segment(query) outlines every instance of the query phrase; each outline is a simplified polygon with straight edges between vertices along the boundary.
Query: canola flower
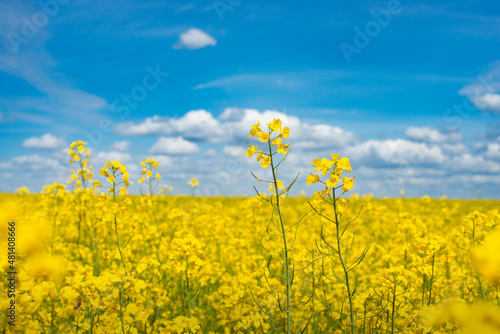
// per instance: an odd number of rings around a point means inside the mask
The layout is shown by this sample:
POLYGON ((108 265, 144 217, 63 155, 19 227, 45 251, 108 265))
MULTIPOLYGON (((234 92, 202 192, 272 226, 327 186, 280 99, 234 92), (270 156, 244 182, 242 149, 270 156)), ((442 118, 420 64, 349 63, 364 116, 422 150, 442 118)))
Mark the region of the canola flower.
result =
MULTIPOLYGON (((116 185, 123 185, 119 189, 120 195, 125 195, 127 192, 127 188, 132 182, 129 181, 129 174, 126 169, 124 165, 117 161, 110 161, 105 163, 104 167, 100 171, 99 175, 103 175, 107 177, 107 181, 110 183, 110 187, 108 187, 108 193, 113 193, 114 197, 116 193, 116 185), (121 178, 121 180, 117 180, 116 178, 121 178)), ((99 181, 95 181, 93 186, 102 186, 99 181)))
MULTIPOLYGON (((291 132, 273 120, 269 138, 253 127, 253 136, 257 141, 252 157, 258 156, 261 149, 259 184, 272 185, 271 195, 260 194, 253 197, 208 198, 202 203, 199 198, 157 195, 168 174, 157 177, 153 161, 145 160, 144 188, 151 181, 152 189, 139 196, 120 195, 121 189, 132 182, 125 166, 117 162, 108 162, 101 175, 94 177, 83 142, 72 146, 70 184, 49 184, 38 195, 23 187, 20 194, 0 194, 0 248, 7 249, 9 238, 6 222, 16 222, 16 294, 11 300, 5 290, 0 296, 3 329, 13 333, 237 333, 286 332, 288 309, 293 332, 320 333, 361 333, 498 333, 500 327, 499 294, 498 225, 500 221, 499 201, 485 200, 413 199, 377 199, 372 196, 352 194, 356 181, 348 160, 335 156, 313 161, 312 172, 303 186, 319 187, 315 198, 288 197, 290 186, 278 177, 267 183, 275 161, 277 165, 290 150, 285 142, 291 132), (6 309, 12 299, 16 305, 16 327, 9 327, 6 309), (286 301, 285 248, 289 254, 290 309, 286 301), (351 288, 351 304, 340 257, 334 249, 340 250, 346 261, 351 288), (278 229, 281 225, 276 209, 279 200, 287 243, 286 249, 278 229), (339 217, 340 248, 336 247, 337 233, 336 217, 339 217), (371 250, 358 262, 354 262, 364 251, 368 243, 371 250), (305 215, 312 207, 320 213, 305 215), (278 152, 280 143, 285 154, 278 152)), ((0 261, 7 265, 8 253, 0 251, 0 261)), ((7 270, 0 271, 1 280, 7 283, 7 270)))
POLYGON ((88 186, 88 184, 92 184, 92 179, 94 175, 92 172, 93 167, 89 165, 88 159, 90 156, 89 150, 86 146, 86 142, 80 141, 71 143, 68 153, 71 157, 69 161, 70 165, 77 161, 80 168, 76 171, 71 168, 71 175, 68 184, 74 183, 74 187, 77 189, 81 188, 86 189, 88 186))
MULTIPOLYGON (((151 180, 153 176, 153 171, 154 169, 159 167, 159 162, 155 161, 152 159, 146 159, 145 161, 141 161, 141 165, 143 168, 141 174, 146 175, 140 178, 138 182, 143 183, 147 180, 145 179, 151 180)), ((159 180, 161 179, 161 175, 157 171, 154 175, 155 179, 159 180)))
POLYGON ((186 183, 189 185, 193 188, 197 187, 199 186, 199 182, 197 178, 195 177, 193 178, 189 181, 186 183))
POLYGON ((320 211, 311 204, 312 209, 321 217, 333 224, 335 228, 334 233, 335 238, 331 241, 327 241, 328 237, 323 234, 323 225, 321 228, 320 240, 323 250, 319 249, 320 254, 327 256, 331 259, 337 258, 343 272, 343 278, 339 277, 332 268, 332 272, 334 279, 329 278, 325 272, 324 275, 328 280, 334 280, 345 285, 349 304, 349 319, 350 333, 355 334, 355 325, 354 299, 356 287, 353 287, 352 279, 354 269, 359 266, 361 262, 368 252, 369 246, 365 247, 357 258, 353 260, 349 257, 355 240, 355 235, 352 236, 351 246, 347 245, 343 245, 343 238, 346 233, 347 229, 356 218, 345 224, 341 224, 341 217, 347 207, 348 201, 342 196, 354 187, 354 177, 350 178, 343 176, 343 173, 349 174, 352 170, 349 159, 345 157, 339 158, 340 154, 331 154, 331 160, 324 158, 321 159, 317 158, 310 164, 315 167, 315 171, 328 176, 327 180, 323 182, 318 174, 310 174, 306 180, 307 184, 321 183, 325 185, 325 189, 320 192, 316 191, 313 195, 313 203, 317 205, 326 202, 333 211, 333 218, 320 211), (335 193, 340 188, 344 191, 339 196, 335 193), (342 185, 339 184, 342 177, 342 185))
MULTIPOLYGON (((287 227, 283 217, 283 204, 293 183, 285 188, 282 181, 278 179, 278 166, 284 162, 288 153, 289 144, 284 144, 283 139, 289 138, 290 132, 288 127, 283 128, 281 120, 275 118, 272 122, 266 124, 268 128, 267 131, 263 131, 260 126, 260 120, 256 124, 251 126, 250 134, 249 138, 256 137, 262 142, 267 143, 267 148, 266 153, 257 149, 254 145, 250 145, 245 154, 249 157, 257 154, 256 161, 261 163, 261 167, 265 169, 271 165, 272 180, 268 181, 264 181, 256 177, 258 182, 265 182, 269 183, 269 190, 273 193, 269 202, 273 208, 273 215, 277 215, 277 223, 271 218, 272 225, 276 228, 277 235, 281 236, 281 245, 277 246, 282 250, 276 252, 279 258, 282 266, 283 274, 279 275, 274 274, 270 267, 272 256, 268 259, 268 272, 273 277, 279 278, 284 281, 285 291, 281 292, 284 296, 282 302, 279 297, 280 291, 279 288, 273 288, 272 284, 268 282, 269 287, 273 292, 277 291, 277 298, 281 312, 286 314, 286 324, 284 330, 288 334, 292 332, 292 304, 291 300, 294 293, 292 289, 293 279, 295 272, 291 264, 291 251, 290 247, 293 243, 288 235, 287 230, 291 227, 287 227), (285 155, 279 163, 275 156, 277 153, 285 155)), ((271 321, 274 330, 281 330, 275 323, 274 316, 271 311, 266 311, 252 295, 258 307, 271 321)), ((257 192, 260 197, 263 195, 257 192)), ((300 323, 297 329, 300 330, 300 323)))

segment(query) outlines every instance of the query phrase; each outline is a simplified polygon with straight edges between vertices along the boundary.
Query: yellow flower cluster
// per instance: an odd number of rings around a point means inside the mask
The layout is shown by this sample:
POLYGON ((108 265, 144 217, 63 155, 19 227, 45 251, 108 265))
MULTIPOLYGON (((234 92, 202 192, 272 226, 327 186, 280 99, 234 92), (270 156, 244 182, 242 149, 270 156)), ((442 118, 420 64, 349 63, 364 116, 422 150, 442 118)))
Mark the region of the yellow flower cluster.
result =
POLYGON ((495 231, 486 238, 482 246, 474 250, 472 254, 472 260, 473 264, 482 277, 494 285, 499 286, 500 284, 500 231, 495 231))
MULTIPOLYGON (((127 187, 132 183, 129 179, 129 174, 126 169, 125 165, 117 161, 110 161, 105 163, 104 167, 101 169, 99 175, 102 175, 106 177, 111 186, 108 189, 108 193, 115 193, 117 185, 123 184, 123 186, 119 188, 121 196, 127 194, 127 187), (116 180, 117 176, 122 178, 121 183, 116 180)), ((99 181, 94 181, 94 187, 102 186, 99 181)))
POLYGON ((332 159, 322 158, 323 159, 316 158, 311 164, 315 167, 315 171, 320 172, 323 176, 328 174, 329 178, 323 182, 318 174, 310 174, 306 179, 307 184, 310 185, 319 182, 325 185, 325 189, 321 191, 317 191, 313 194, 314 202, 316 203, 320 203, 327 198, 331 196, 332 189, 336 189, 342 177, 342 183, 341 187, 344 192, 350 191, 354 185, 354 177, 350 178, 346 176, 341 177, 343 172, 348 173, 352 170, 349 159, 345 157, 339 159, 340 155, 338 154, 331 154, 332 159))
POLYGON ((85 146, 86 142, 80 141, 71 143, 68 153, 71 157, 68 163, 73 164, 75 161, 79 163, 80 168, 76 171, 72 169, 70 179, 68 182, 68 184, 74 183, 75 188, 83 187, 83 189, 87 189, 87 183, 93 183, 92 179, 94 175, 92 172, 93 167, 89 165, 88 159, 90 156, 89 149, 85 146))
POLYGON ((194 317, 190 318, 183 316, 178 316, 173 320, 169 322, 166 326, 166 333, 179 333, 177 334, 186 333, 184 334, 191 333, 201 333, 201 328, 199 324, 199 320, 194 317))
MULTIPOLYGON (((81 161, 83 154, 87 159, 90 155, 89 150, 85 147, 86 143, 82 141, 76 141, 78 142, 73 142, 70 146, 68 153, 71 157, 72 159, 68 162, 71 164, 75 162, 76 161, 81 161), (76 147, 76 152, 75 150, 76 147)), ((84 166, 88 164, 88 160, 87 162, 83 164, 84 166)))
POLYGON ((172 271, 174 275, 187 279, 189 282, 201 278, 205 266, 203 260, 201 259, 205 246, 192 235, 188 233, 184 236, 180 236, 178 232, 176 236, 172 241, 171 246, 171 251, 169 254, 169 267, 172 271))
POLYGON ((189 185, 193 188, 197 187, 199 186, 199 182, 197 178, 195 178, 197 177, 193 178, 189 181, 186 183, 189 185))
POLYGON ((256 124, 251 126, 250 134, 249 138, 254 137, 259 138, 261 142, 267 142, 271 153, 267 154, 257 149, 256 145, 249 145, 248 149, 245 153, 247 157, 251 157, 256 154, 257 154, 256 160, 261 162, 261 168, 267 168, 271 163, 272 148, 276 146, 276 152, 285 155, 290 145, 291 144, 284 144, 283 139, 289 138, 290 132, 288 127, 282 127, 281 120, 275 118, 273 121, 267 124, 268 128, 267 132, 263 131, 260 126, 260 120, 256 124), (278 135, 273 137, 273 133, 278 135))
POLYGON ((23 194, 28 194, 30 193, 29 189, 25 186, 19 188, 18 189, 17 187, 16 192, 22 195, 23 194))
MULTIPOLYGON (((152 159, 146 159, 145 161, 141 161, 141 165, 143 168, 141 174, 146 176, 146 178, 151 179, 153 175, 153 169, 160 167, 159 166, 159 162, 155 161, 152 159)), ((139 179, 138 183, 144 183, 145 181, 145 177, 143 176, 139 179)), ((155 177, 158 181, 161 177, 161 176, 158 172, 157 174, 156 172, 155 177)))

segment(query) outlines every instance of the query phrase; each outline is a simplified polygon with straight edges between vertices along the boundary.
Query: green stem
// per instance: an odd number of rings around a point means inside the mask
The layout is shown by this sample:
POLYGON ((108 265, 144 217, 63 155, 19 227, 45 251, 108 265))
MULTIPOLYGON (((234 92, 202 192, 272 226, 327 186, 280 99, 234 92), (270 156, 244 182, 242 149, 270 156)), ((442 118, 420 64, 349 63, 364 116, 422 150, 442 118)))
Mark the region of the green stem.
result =
POLYGON ((189 255, 186 259, 186 269, 185 273, 186 279, 186 298, 187 312, 188 318, 191 318, 190 307, 190 299, 189 280, 188 274, 189 262, 189 255))
POLYGON ((424 306, 425 300, 425 288, 426 278, 426 274, 423 274, 423 278, 422 291, 422 307, 424 306))
POLYGON ((394 288, 393 292, 392 309, 391 326, 391 334, 395 333, 394 332, 394 320, 395 310, 396 292, 397 285, 396 282, 394 288))
MULTIPOLYGON (((114 218, 115 232, 117 243, 118 250, 120 255, 123 266, 125 270, 127 270, 124 259, 121 249, 119 240, 117 224, 117 220, 116 218, 117 214, 115 212, 114 214, 114 218)), ((116 203, 116 190, 115 186, 116 186, 115 182, 113 182, 113 202, 116 203)))
POLYGON ((125 270, 127 269, 125 263, 123 255, 121 250, 118 233, 117 225, 116 214, 114 214, 114 218, 115 232, 117 242, 117 246, 119 251, 122 263, 125 270))
POLYGON ((125 334, 125 331, 123 319, 123 314, 122 307, 123 309, 122 292, 122 286, 120 282, 120 296, 119 294, 120 302, 120 318, 122 330, 122 334, 125 334))
POLYGON ((276 206, 278 213, 279 218, 282 232, 283 241, 285 257, 285 264, 286 286, 286 313, 287 317, 286 322, 286 330, 287 334, 291 334, 291 323, 290 300, 290 290, 291 286, 289 257, 287 243, 286 234, 283 220, 281 212, 280 200, 279 193, 279 187, 278 187, 276 171, 274 165, 273 159, 272 152, 271 140, 269 138, 268 142, 271 165, 273 177, 273 181, 275 190, 276 198, 276 206))
POLYGON ((79 327, 79 319, 80 311, 78 311, 76 321, 76 332, 78 333, 80 328, 79 327))
MULTIPOLYGON (((484 289, 483 289, 481 277, 478 275, 476 275, 476 279, 477 279, 479 284, 481 295, 483 299, 484 302, 486 302, 486 299, 484 289)), ((473 223, 472 240, 472 248, 474 251, 475 245, 475 233, 476 223, 474 219, 472 219, 473 223)))
POLYGON ((350 307, 350 320, 351 334, 354 334, 355 330, 354 323, 354 317, 353 298, 351 290, 348 271, 342 254, 340 242, 341 236, 340 237, 339 224, 340 224, 338 214, 336 203, 335 188, 333 188, 333 203, 335 218, 337 245, 338 255, 344 272, 345 278, 345 284, 347 288, 348 295, 350 307))
POLYGON ((56 333, 55 329, 55 325, 54 320, 55 322, 55 316, 54 301, 52 301, 52 305, 51 318, 51 333, 56 333))
POLYGON ((83 176, 84 170, 83 171, 82 157, 80 153, 78 153, 80 157, 79 163, 80 165, 81 174, 80 177, 82 182, 82 186, 84 189, 84 190, 86 189, 85 180, 83 176))
POLYGON ((153 200, 152 185, 152 181, 150 177, 149 182, 149 193, 152 206, 153 215, 155 220, 158 234, 158 238, 157 255, 157 259, 161 264, 160 255, 160 250, 162 237, 162 233, 160 231, 159 220, 158 220, 156 211, 155 206, 153 200))
POLYGON ((94 226, 93 230, 94 234, 94 242, 91 242, 93 255, 94 259, 94 276, 96 276, 96 277, 100 275, 99 256, 98 255, 98 244, 97 240, 98 240, 97 234, 97 230, 94 226))
POLYGON ((366 324, 366 312, 367 314, 366 304, 364 307, 364 311, 363 326, 363 334, 365 334, 366 324))
MULTIPOLYGON (((313 275, 312 286, 313 291, 312 300, 312 313, 314 316, 315 312, 315 291, 314 293, 315 285, 315 263, 314 248, 312 252, 312 277, 313 275)), ((313 319, 313 329, 315 333, 317 330, 316 316, 313 319)))
POLYGON ((435 258, 435 253, 433 253, 432 262, 431 280, 430 281, 429 296, 428 305, 430 305, 431 304, 432 296, 433 278, 434 276, 435 258))
POLYGON ((91 308, 90 313, 90 334, 93 334, 94 318, 94 314, 91 308))

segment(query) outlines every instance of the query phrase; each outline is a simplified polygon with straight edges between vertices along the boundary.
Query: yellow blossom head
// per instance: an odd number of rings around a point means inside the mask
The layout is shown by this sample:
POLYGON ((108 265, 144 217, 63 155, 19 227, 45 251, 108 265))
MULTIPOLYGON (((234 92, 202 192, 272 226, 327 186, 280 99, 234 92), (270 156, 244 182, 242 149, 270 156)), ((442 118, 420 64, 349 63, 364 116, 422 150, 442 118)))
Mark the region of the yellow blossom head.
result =
POLYGON ((197 178, 196 177, 192 178, 190 181, 186 182, 189 183, 187 184, 194 188, 195 187, 199 186, 199 182, 197 178))

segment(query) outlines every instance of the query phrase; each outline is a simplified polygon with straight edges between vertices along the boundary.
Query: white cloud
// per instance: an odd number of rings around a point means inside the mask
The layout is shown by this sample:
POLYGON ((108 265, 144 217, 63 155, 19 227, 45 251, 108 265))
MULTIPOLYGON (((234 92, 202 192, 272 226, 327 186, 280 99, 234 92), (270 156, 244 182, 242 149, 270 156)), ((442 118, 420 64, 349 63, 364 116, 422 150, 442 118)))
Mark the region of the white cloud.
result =
POLYGON ((135 165, 131 161, 139 163, 139 161, 132 160, 131 154, 117 151, 110 151, 106 152, 102 151, 96 152, 91 150, 90 153, 89 163, 94 167, 95 178, 99 178, 99 171, 103 168, 105 163, 109 161, 118 161, 122 163, 126 166, 128 172, 131 173, 140 169, 135 165))
POLYGON ((59 165, 59 162, 53 159, 41 157, 40 155, 36 154, 32 155, 28 155, 18 156, 11 159, 5 162, 0 162, 0 169, 10 169, 15 168, 21 165, 27 167, 32 170, 39 170, 44 169, 48 166, 55 165, 53 164, 59 165))
POLYGON ((201 30, 196 28, 192 28, 187 31, 180 34, 179 38, 179 42, 172 47, 179 49, 187 49, 191 50, 203 48, 209 46, 214 46, 218 43, 215 39, 201 30))
POLYGON ((451 170, 459 172, 465 172, 471 176, 476 173, 484 172, 489 173, 496 173, 500 172, 500 164, 496 162, 486 159, 482 156, 478 155, 474 155, 470 153, 466 153, 459 156, 455 156, 451 158, 447 159, 445 166, 448 170, 451 170))
POLYGON ((306 149, 320 149, 326 147, 338 147, 357 142, 357 136, 353 133, 349 132, 338 127, 324 124, 314 125, 303 123, 296 117, 287 115, 278 111, 268 110, 262 112, 252 109, 226 108, 217 120, 210 112, 202 109, 190 111, 180 118, 172 118, 156 116, 150 117, 139 123, 128 122, 117 124, 116 133, 124 135, 156 135, 179 136, 189 140, 208 142, 226 142, 230 143, 247 141, 250 127, 259 120, 261 125, 271 122, 275 118, 281 119, 283 125, 289 127, 291 134, 290 140, 297 148, 306 149))
POLYGON ((208 111, 203 110, 194 110, 187 113, 183 116, 179 118, 174 118, 155 116, 146 118, 142 123, 136 124, 128 122, 118 124, 116 128, 116 133, 124 135, 181 135, 185 138, 197 140, 217 141, 222 133, 219 122, 208 111))
POLYGON ((118 141, 114 142, 110 149, 111 150, 123 152, 129 150, 131 144, 129 141, 125 140, 121 141, 118 141))
POLYGON ((131 155, 128 153, 121 152, 117 151, 110 151, 108 152, 97 152, 97 154, 91 153, 91 162, 100 169, 101 168, 103 167, 104 163, 108 162, 109 161, 119 161, 123 163, 130 161, 131 161, 131 155))
POLYGON ((484 95, 475 97, 471 97, 471 100, 475 105, 478 109, 488 112, 495 113, 499 113, 500 115, 500 94, 495 94, 489 93, 484 95))
POLYGON ((463 177, 464 181, 470 183, 471 181, 475 183, 495 184, 500 184, 500 176, 498 175, 473 175, 470 177, 463 177))
MULTIPOLYGON (((401 188, 413 196, 421 196, 427 193, 434 196, 448 195, 466 197, 470 189, 484 188, 486 193, 495 193, 495 183, 481 181, 500 173, 500 142, 486 141, 483 146, 469 149, 462 141, 461 135, 454 130, 411 127, 406 130, 408 139, 367 140, 363 141, 354 133, 330 124, 311 124, 302 119, 273 110, 259 111, 254 109, 236 108, 227 108, 217 117, 205 110, 194 110, 181 117, 172 118, 155 116, 136 123, 123 123, 118 126, 124 133, 140 135, 159 135, 149 151, 132 155, 128 153, 131 141, 124 140, 114 142, 106 152, 91 152, 90 162, 99 170, 106 161, 117 160, 125 163, 133 181, 139 179, 141 168, 138 162, 148 157, 160 162, 159 172, 163 175, 162 181, 182 193, 188 191, 186 181, 196 175, 209 187, 219 184, 205 175, 218 175, 231 170, 223 160, 239 165, 239 175, 222 182, 220 188, 229 193, 238 192, 251 193, 252 180, 247 171, 252 170, 265 176, 269 169, 262 170, 254 158, 249 159, 245 156, 246 144, 263 145, 256 138, 248 139, 249 126, 260 120, 262 128, 275 118, 280 118, 284 126, 289 126, 292 135, 285 141, 291 143, 292 151, 280 172, 280 178, 287 182, 294 178, 297 172, 301 173, 294 191, 302 189, 311 190, 305 186, 305 177, 315 169, 310 164, 314 158, 330 157, 330 154, 338 153, 350 158, 357 181, 355 192, 365 193, 374 192, 377 196, 396 195, 401 188), (210 150, 202 150, 196 142, 216 142, 220 145, 209 144, 210 150)), ((5 182, 3 188, 17 186, 18 182, 7 175, 13 170, 25 170, 26 184, 53 183, 56 169, 64 171, 59 182, 67 181, 66 152, 53 151, 53 159, 44 159, 37 155, 17 157, 0 164, 0 176, 5 182)), ((130 191, 140 192, 136 181, 130 191)))
POLYGON ((316 150, 325 148, 342 147, 352 144, 358 141, 357 136, 353 133, 345 130, 338 127, 324 124, 316 125, 303 124, 296 135, 297 139, 291 141, 296 149, 303 149, 316 150))
POLYGON ((236 159, 246 157, 245 154, 245 148, 241 146, 225 146, 223 149, 223 153, 229 156, 229 157, 236 158, 236 159))
POLYGON ((231 107, 227 107, 223 112, 218 118, 221 120, 230 121, 238 121, 242 120, 247 112, 252 113, 258 113, 258 110, 252 109, 239 108, 231 107))
POLYGON ((500 114, 500 61, 497 61, 490 64, 489 69, 486 73, 479 75, 477 79, 472 83, 459 91, 460 94, 468 96, 472 103, 479 109, 486 112, 500 114))
POLYGON ((23 141, 22 147, 27 148, 54 150, 58 149, 66 145, 64 138, 54 136, 50 134, 45 134, 40 137, 31 137, 23 141))
POLYGON ((438 144, 449 142, 458 142, 462 139, 462 135, 456 132, 452 132, 445 134, 437 130, 426 127, 415 127, 411 126, 405 131, 405 135, 412 140, 421 141, 438 144))
POLYGON ((183 135, 185 137, 199 140, 214 137, 216 138, 222 135, 219 122, 213 117, 211 113, 204 110, 196 110, 188 113, 178 120, 172 120, 172 125, 176 132, 183 135))
POLYGON ((440 147, 442 151, 445 155, 450 155, 463 154, 468 152, 470 150, 462 143, 456 143, 452 144, 441 144, 440 147))
POLYGON ((485 154, 485 157, 491 158, 493 159, 500 160, 500 144, 495 142, 493 142, 488 144, 487 150, 485 154))
POLYGON ((218 150, 212 149, 206 149, 208 150, 204 151, 204 155, 207 157, 213 158, 214 157, 218 154, 217 151, 218 150))
POLYGON ((174 166, 175 162, 173 157, 162 155, 155 155, 150 158, 159 163, 159 167, 161 168, 174 166))
POLYGON ((2 184, 6 185, 12 190, 21 186, 26 186, 32 190, 41 189, 43 185, 50 184, 54 182, 65 183, 69 174, 69 169, 66 164, 62 164, 57 160, 53 158, 48 158, 35 154, 33 155, 27 155, 17 156, 3 162, 0 162, 0 170, 9 171, 6 173, 2 173, 2 184), (16 173, 8 173, 14 171, 16 173), (22 178, 18 176, 22 174, 22 178))
POLYGON ((405 131, 405 135, 409 138, 415 140, 434 142, 444 142, 446 139, 446 137, 438 131, 434 129, 432 129, 425 127, 410 127, 405 131))
POLYGON ((169 129, 164 128, 169 118, 163 118, 159 116, 155 115, 156 116, 146 118, 142 123, 136 124, 131 122, 119 123, 116 128, 116 133, 123 135, 152 135, 167 134, 169 131, 169 129))
POLYGON ((405 134, 408 138, 414 141, 438 146, 444 156, 449 156, 466 153, 470 150, 462 143, 462 134, 455 131, 455 129, 451 129, 443 133, 444 132, 427 127, 415 127, 413 126, 406 129, 405 134))
POLYGON ((149 151, 150 153, 159 154, 171 154, 178 155, 189 154, 193 154, 199 152, 199 147, 194 143, 184 139, 184 138, 180 136, 175 138, 169 137, 160 137, 154 144, 149 151))
POLYGON ((346 151, 346 155, 352 159, 360 162, 365 165, 390 165, 395 166, 399 165, 406 166, 415 166, 431 164, 440 164, 447 160, 440 147, 433 145, 429 145, 425 143, 417 143, 401 139, 390 139, 382 141, 376 140, 371 140, 349 147, 346 151))

